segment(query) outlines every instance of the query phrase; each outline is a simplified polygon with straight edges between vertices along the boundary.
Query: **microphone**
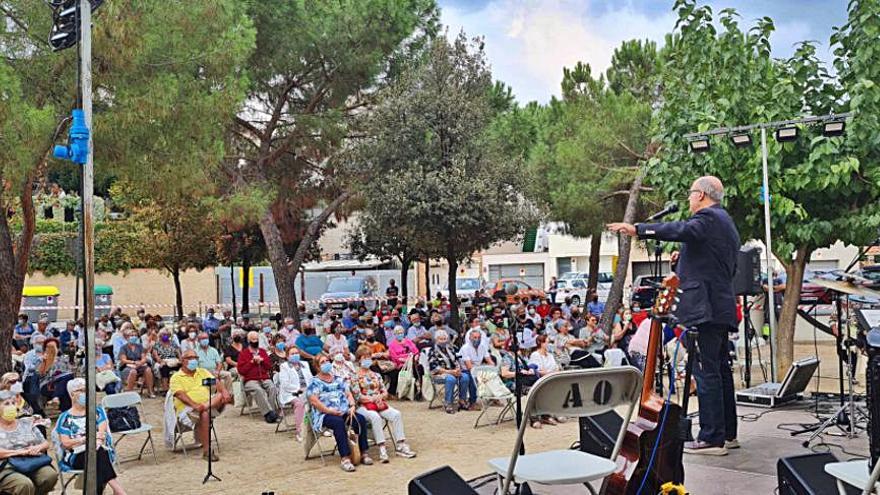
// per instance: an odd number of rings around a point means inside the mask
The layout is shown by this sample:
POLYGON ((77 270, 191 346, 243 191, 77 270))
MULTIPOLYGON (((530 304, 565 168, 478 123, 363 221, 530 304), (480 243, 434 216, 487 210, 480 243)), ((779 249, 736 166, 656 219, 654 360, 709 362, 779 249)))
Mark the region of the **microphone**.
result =
POLYGON ((660 211, 648 217, 646 221, 652 221, 657 220, 669 214, 679 211, 677 203, 671 201, 666 203, 665 207, 660 211))

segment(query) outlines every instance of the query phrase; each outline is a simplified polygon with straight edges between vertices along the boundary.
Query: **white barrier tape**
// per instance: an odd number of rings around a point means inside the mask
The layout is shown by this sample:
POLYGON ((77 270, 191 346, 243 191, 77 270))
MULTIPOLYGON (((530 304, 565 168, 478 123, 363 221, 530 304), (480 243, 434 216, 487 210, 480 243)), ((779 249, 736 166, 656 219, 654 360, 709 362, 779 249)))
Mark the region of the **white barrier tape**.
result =
MULTIPOLYGON (((375 301, 383 301, 389 298, 384 297, 367 297, 365 298, 342 298, 299 301, 299 303, 306 304, 330 304, 344 302, 375 301)), ((177 307, 173 302, 166 304, 133 304, 111 305, 96 305, 94 309, 110 309, 117 308, 128 309, 132 308, 137 309, 144 308, 144 309, 177 307)), ((24 306, 20 307, 20 311, 62 310, 82 310, 84 305, 77 306, 24 306)), ((195 305, 191 304, 184 304, 184 307, 196 307, 231 308, 232 304, 225 304, 201 303, 195 305)), ((266 307, 279 306, 279 302, 256 302, 250 304, 260 307, 266 307)), ((426 297, 409 297, 407 301, 412 302, 427 301, 426 297)), ((396 299, 403 299, 399 297, 396 299)))

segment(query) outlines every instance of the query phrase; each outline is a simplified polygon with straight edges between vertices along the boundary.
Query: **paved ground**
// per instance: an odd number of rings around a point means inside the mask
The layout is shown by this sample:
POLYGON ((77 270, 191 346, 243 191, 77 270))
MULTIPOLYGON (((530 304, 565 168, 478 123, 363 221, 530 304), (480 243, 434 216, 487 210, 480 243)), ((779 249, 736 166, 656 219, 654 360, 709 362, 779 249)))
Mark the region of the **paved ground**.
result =
MULTIPOLYGON (((349 494, 362 495, 404 494, 409 480, 417 475, 446 464, 452 466, 468 480, 488 473, 486 462, 491 457, 509 454, 516 433, 510 421, 499 427, 472 428, 476 413, 468 412, 450 416, 439 410, 428 411, 425 403, 395 403, 403 412, 410 442, 419 455, 414 459, 393 458, 390 464, 359 468, 356 473, 346 474, 339 469, 337 457, 330 458, 324 466, 320 460, 303 460, 302 445, 295 442, 291 434, 273 434, 274 428, 253 417, 239 416, 238 411, 227 411, 216 422, 221 444, 220 461, 215 466, 215 472, 223 481, 201 485, 206 466, 199 456, 168 452, 162 443, 161 399, 146 399, 146 419, 154 424, 159 464, 155 465, 152 459, 124 463, 120 478, 131 495, 165 493, 246 495, 272 491, 276 494, 315 495, 349 494)), ((740 437, 743 447, 722 458, 686 457, 686 485, 692 494, 773 494, 776 484, 776 463, 778 458, 810 452, 800 444, 805 436, 792 437, 782 429, 788 423, 811 423, 815 418, 806 410, 811 404, 803 403, 795 407, 766 413, 756 419, 763 409, 741 407, 738 414, 747 415, 740 424, 740 437)), ((561 425, 527 432, 526 441, 530 451, 567 447, 578 438, 576 421, 561 425)), ((820 389, 836 390, 836 369, 831 348, 820 343, 819 352, 822 361, 820 389)), ((868 448, 864 433, 852 440, 833 435, 833 431, 824 437, 825 441, 845 447, 850 453, 865 454, 868 448)), ((581 487, 541 488, 536 492, 547 495, 588 493, 581 487)), ((136 439, 125 439, 121 445, 121 455, 127 456, 137 451, 136 439)), ((797 357, 814 353, 813 346, 798 346, 797 357)), ((838 447, 830 447, 839 458, 850 458, 838 447)), ((481 493, 492 493, 490 484, 481 493)), ((815 380, 808 390, 814 390, 815 380)))

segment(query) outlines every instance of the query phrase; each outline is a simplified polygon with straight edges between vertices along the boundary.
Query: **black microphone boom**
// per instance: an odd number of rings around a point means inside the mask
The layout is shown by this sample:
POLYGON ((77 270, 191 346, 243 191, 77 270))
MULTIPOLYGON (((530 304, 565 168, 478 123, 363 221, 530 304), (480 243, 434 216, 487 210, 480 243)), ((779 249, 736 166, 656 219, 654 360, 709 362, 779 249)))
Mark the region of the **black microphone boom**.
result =
POLYGON ((652 221, 657 220, 669 214, 677 212, 679 209, 678 205, 674 202, 670 201, 665 205, 664 209, 647 218, 647 221, 652 221))

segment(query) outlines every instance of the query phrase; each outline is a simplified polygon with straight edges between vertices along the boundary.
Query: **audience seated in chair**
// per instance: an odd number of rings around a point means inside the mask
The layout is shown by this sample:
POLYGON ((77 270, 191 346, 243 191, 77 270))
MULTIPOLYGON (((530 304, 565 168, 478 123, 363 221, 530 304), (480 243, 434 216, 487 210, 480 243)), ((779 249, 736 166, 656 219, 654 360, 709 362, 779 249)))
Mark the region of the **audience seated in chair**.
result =
MULTIPOLYGON (((5 460, 12 458, 26 459, 45 455, 50 446, 43 432, 45 427, 49 425, 48 420, 42 420, 38 417, 18 417, 19 395, 9 389, 0 390, 0 456, 5 460)), ((57 480, 57 474, 51 464, 45 465, 28 474, 18 473, 11 465, 5 464, 0 473, 0 492, 13 495, 45 495, 52 491, 57 480)))
MULTIPOLYGON (((179 371, 172 375, 170 382, 170 391, 174 397, 175 412, 182 423, 193 428, 198 441, 202 444, 204 458, 208 457, 208 436, 210 432, 209 414, 218 415, 223 411, 226 405, 232 403, 232 396, 221 380, 216 380, 216 393, 211 396, 209 388, 203 384, 203 380, 215 377, 209 370, 199 366, 199 358, 195 351, 189 350, 183 354, 181 361, 183 365, 179 371)), ((218 458, 215 450, 212 460, 217 462, 218 458)))
POLYGON ((303 420, 306 402, 305 392, 313 376, 307 363, 301 359, 300 352, 296 347, 289 347, 287 351, 287 361, 281 364, 278 376, 279 389, 278 398, 281 407, 291 406, 293 414, 293 426, 296 433, 297 441, 301 442, 303 433, 303 420))
POLYGON ((169 380, 172 374, 181 368, 180 360, 181 356, 181 351, 179 345, 175 343, 171 331, 164 328, 158 332, 159 340, 152 348, 152 355, 154 362, 158 365, 160 381, 160 389, 167 390, 169 386, 169 380))
POLYGON ((384 420, 388 421, 392 431, 393 441, 396 441, 395 451, 400 457, 411 458, 416 455, 406 442, 401 412, 387 404, 388 394, 381 376, 370 369, 372 365, 371 350, 368 346, 363 346, 355 353, 359 364, 355 380, 351 387, 353 395, 358 404, 357 412, 363 416, 371 423, 374 438, 379 450, 379 460, 385 464, 389 461, 384 434, 384 420))
POLYGON ((467 333, 467 341, 462 347, 461 351, 462 367, 462 373, 468 376, 468 391, 469 398, 467 406, 467 410, 478 410, 476 402, 477 396, 477 387, 476 382, 471 372, 474 367, 485 364, 494 365, 489 352, 488 343, 484 343, 484 332, 479 327, 472 327, 467 333))
POLYGON ((243 384, 244 391, 253 398, 267 423, 276 423, 279 419, 276 409, 277 401, 277 391, 270 377, 271 361, 266 351, 259 348, 259 335, 257 331, 252 331, 247 334, 248 346, 240 351, 237 366, 238 372, 243 384))
POLYGON ((126 341, 125 345, 119 350, 118 358, 122 381, 125 382, 125 391, 133 391, 137 383, 139 377, 143 379, 145 387, 150 398, 155 398, 153 387, 153 375, 152 368, 147 361, 149 356, 145 351, 140 340, 132 326, 129 323, 123 334, 126 341))
MULTIPOLYGON (((434 336, 434 345, 429 354, 430 372, 434 383, 443 383, 445 387, 445 396, 444 405, 446 413, 453 414, 460 409, 467 407, 471 376, 463 372, 459 362, 458 349, 450 342, 450 338, 445 330, 438 330, 434 336), (459 395, 459 401, 457 406, 454 399, 455 386, 458 385, 459 395)), ((475 394, 471 400, 476 401, 475 394)))

